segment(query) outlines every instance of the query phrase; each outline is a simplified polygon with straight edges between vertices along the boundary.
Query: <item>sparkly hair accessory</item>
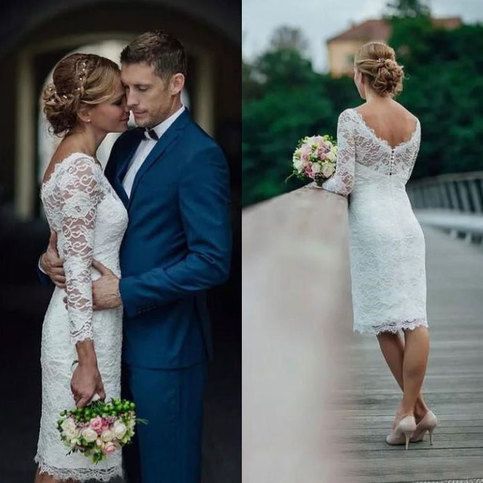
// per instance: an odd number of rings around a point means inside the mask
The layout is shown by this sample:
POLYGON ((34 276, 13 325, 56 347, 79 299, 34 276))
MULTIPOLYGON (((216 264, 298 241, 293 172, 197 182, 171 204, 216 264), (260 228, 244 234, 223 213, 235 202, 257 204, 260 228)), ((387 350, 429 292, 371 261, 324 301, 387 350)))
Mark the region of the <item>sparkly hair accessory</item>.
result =
MULTIPOLYGON (((45 90, 45 96, 44 98, 47 104, 53 105, 61 102, 61 97, 58 95, 57 90, 54 84, 50 83, 51 84, 48 84, 45 90)), ((66 96, 61 96, 64 97, 66 96)))
POLYGON ((80 69, 80 73, 78 77, 79 82, 79 86, 77 87, 76 91, 80 92, 81 96, 84 92, 84 86, 86 81, 87 75, 87 62, 84 60, 81 65, 80 69))

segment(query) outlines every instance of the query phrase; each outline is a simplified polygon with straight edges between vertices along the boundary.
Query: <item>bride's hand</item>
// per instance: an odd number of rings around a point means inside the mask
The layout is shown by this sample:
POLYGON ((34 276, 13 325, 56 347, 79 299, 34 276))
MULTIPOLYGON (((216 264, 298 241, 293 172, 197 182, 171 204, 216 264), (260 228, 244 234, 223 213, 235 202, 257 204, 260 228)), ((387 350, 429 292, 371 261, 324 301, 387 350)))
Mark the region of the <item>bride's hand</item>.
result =
POLYGON ((84 407, 90 402, 96 393, 103 401, 106 397, 102 380, 100 373, 96 364, 80 364, 79 362, 73 373, 71 380, 71 388, 77 408, 84 407))

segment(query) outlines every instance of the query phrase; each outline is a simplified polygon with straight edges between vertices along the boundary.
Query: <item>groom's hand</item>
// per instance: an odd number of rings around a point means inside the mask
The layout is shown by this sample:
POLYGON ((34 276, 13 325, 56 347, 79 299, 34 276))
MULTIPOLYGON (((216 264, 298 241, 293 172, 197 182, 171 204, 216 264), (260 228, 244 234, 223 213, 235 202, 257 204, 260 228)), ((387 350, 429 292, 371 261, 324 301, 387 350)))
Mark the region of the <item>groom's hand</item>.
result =
POLYGON ((65 289, 65 284, 66 280, 63 265, 64 260, 60 258, 57 249, 57 234, 55 231, 51 231, 49 242, 46 252, 40 256, 40 265, 42 269, 49 277, 56 286, 62 289, 65 289))
POLYGON ((92 288, 93 304, 93 310, 99 310, 110 309, 118 307, 122 304, 119 292, 119 279, 112 271, 96 260, 93 260, 92 266, 101 273, 101 277, 93 282, 92 288))

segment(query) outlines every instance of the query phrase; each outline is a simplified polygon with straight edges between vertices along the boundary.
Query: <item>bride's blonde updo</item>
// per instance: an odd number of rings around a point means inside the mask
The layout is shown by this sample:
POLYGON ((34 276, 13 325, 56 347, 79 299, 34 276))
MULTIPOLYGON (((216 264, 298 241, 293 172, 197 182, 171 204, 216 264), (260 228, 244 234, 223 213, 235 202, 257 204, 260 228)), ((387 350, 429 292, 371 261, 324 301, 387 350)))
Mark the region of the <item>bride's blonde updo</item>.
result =
POLYGON ((68 134, 76 125, 78 121, 78 112, 82 105, 96 105, 108 101, 117 94, 114 89, 116 81, 121 73, 116 63, 106 58, 92 54, 75 53, 64 58, 55 67, 52 78, 52 82, 45 87, 42 97, 43 101, 43 110, 52 128, 53 133, 57 135, 68 134))
POLYGON ((364 78, 372 89, 379 95, 384 96, 388 95, 393 96, 398 94, 402 91, 404 74, 403 67, 396 62, 394 49, 382 42, 370 42, 363 45, 357 53, 354 60, 355 67, 361 72, 364 78))

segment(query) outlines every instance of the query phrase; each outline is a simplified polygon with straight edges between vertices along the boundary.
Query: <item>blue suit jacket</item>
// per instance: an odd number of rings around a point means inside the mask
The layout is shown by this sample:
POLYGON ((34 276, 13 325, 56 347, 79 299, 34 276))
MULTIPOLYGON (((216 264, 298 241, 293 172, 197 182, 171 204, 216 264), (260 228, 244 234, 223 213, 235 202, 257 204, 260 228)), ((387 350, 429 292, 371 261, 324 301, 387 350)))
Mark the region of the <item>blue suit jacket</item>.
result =
POLYGON ((120 249, 120 262, 121 272, 120 291, 124 309, 124 361, 136 366, 159 368, 173 368, 189 366, 212 356, 212 339, 206 300, 206 289, 226 281, 229 274, 231 250, 230 197, 228 165, 220 148, 191 118, 186 109, 162 136, 137 172, 129 200, 122 186, 122 180, 140 140, 133 131, 128 131, 119 137, 112 150, 104 173, 129 211, 129 223, 120 249))
POLYGON ((206 290, 227 280, 229 275, 231 251, 230 195, 228 166, 221 148, 191 118, 186 109, 167 130, 150 153, 136 175, 129 200, 122 186, 122 181, 133 155, 141 141, 134 131, 123 132, 114 145, 105 170, 106 176, 128 210, 129 222, 120 250, 121 281, 120 290, 124 311, 124 325, 123 358, 125 363, 148 368, 176 368, 189 366, 212 357, 212 337, 206 301, 206 290))

